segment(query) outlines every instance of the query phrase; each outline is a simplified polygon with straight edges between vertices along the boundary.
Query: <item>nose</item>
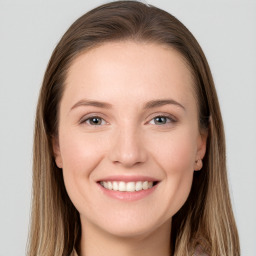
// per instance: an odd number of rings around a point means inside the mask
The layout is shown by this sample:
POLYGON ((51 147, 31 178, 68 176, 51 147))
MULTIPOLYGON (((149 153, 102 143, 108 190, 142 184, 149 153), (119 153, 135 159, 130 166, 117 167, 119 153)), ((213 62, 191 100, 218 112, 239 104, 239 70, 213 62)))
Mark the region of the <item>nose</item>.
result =
POLYGON ((139 132, 134 129, 130 129, 127 127, 124 129, 120 129, 115 135, 111 142, 111 149, 109 155, 110 160, 115 164, 119 164, 123 166, 124 167, 129 168, 139 164, 144 163, 147 159, 147 152, 144 146, 143 140, 140 135, 139 132))

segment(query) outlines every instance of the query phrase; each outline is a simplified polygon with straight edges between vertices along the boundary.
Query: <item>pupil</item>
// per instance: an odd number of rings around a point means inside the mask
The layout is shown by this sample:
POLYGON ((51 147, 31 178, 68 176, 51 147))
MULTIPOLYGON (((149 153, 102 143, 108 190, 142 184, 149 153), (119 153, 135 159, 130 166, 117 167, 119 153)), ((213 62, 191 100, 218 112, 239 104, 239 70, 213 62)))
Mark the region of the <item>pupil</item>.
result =
POLYGON ((156 122, 161 124, 165 124, 166 122, 166 118, 164 117, 156 117, 156 122))
POLYGON ((92 118, 91 120, 91 124, 95 125, 96 123, 97 125, 101 123, 100 118, 92 118))

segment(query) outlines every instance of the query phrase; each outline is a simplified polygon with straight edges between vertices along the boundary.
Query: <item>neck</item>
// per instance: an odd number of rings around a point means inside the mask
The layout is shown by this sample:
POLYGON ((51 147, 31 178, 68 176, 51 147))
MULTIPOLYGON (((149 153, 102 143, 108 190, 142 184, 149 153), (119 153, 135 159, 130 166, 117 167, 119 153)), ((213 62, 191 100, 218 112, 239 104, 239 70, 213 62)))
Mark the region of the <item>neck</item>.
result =
POLYGON ((154 255, 168 256, 171 254, 170 241, 171 220, 165 223, 152 232, 148 234, 139 235, 135 237, 122 237, 113 235, 103 231, 89 222, 81 219, 82 228, 82 232, 80 245, 79 252, 79 256, 109 256, 107 255, 116 256, 156 256, 154 255))

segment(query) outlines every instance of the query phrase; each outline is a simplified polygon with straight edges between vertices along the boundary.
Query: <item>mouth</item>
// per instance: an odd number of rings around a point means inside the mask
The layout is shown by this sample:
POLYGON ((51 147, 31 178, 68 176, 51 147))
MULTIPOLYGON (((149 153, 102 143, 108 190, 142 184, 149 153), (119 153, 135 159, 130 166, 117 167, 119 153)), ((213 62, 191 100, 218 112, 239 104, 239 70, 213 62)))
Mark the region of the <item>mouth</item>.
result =
POLYGON ((99 181, 98 183, 103 187, 108 190, 123 192, 136 192, 144 190, 148 190, 157 185, 158 183, 158 181, 131 181, 127 182, 123 181, 99 181))

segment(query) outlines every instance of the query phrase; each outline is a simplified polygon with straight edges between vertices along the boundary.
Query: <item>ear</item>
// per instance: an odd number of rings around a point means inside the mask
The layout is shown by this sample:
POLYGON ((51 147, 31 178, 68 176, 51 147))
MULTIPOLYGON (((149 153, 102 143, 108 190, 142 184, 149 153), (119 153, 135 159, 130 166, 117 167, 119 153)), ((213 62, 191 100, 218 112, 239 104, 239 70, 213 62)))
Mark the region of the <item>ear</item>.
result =
POLYGON ((200 171, 203 166, 203 159, 205 155, 206 151, 207 144, 208 132, 209 131, 204 131, 198 135, 197 146, 197 150, 195 162, 194 169, 196 171, 200 171))
POLYGON ((57 137, 58 136, 54 136, 53 138, 52 136, 52 144, 53 150, 55 161, 56 164, 58 168, 63 168, 63 164, 61 154, 59 145, 59 141, 57 137))

